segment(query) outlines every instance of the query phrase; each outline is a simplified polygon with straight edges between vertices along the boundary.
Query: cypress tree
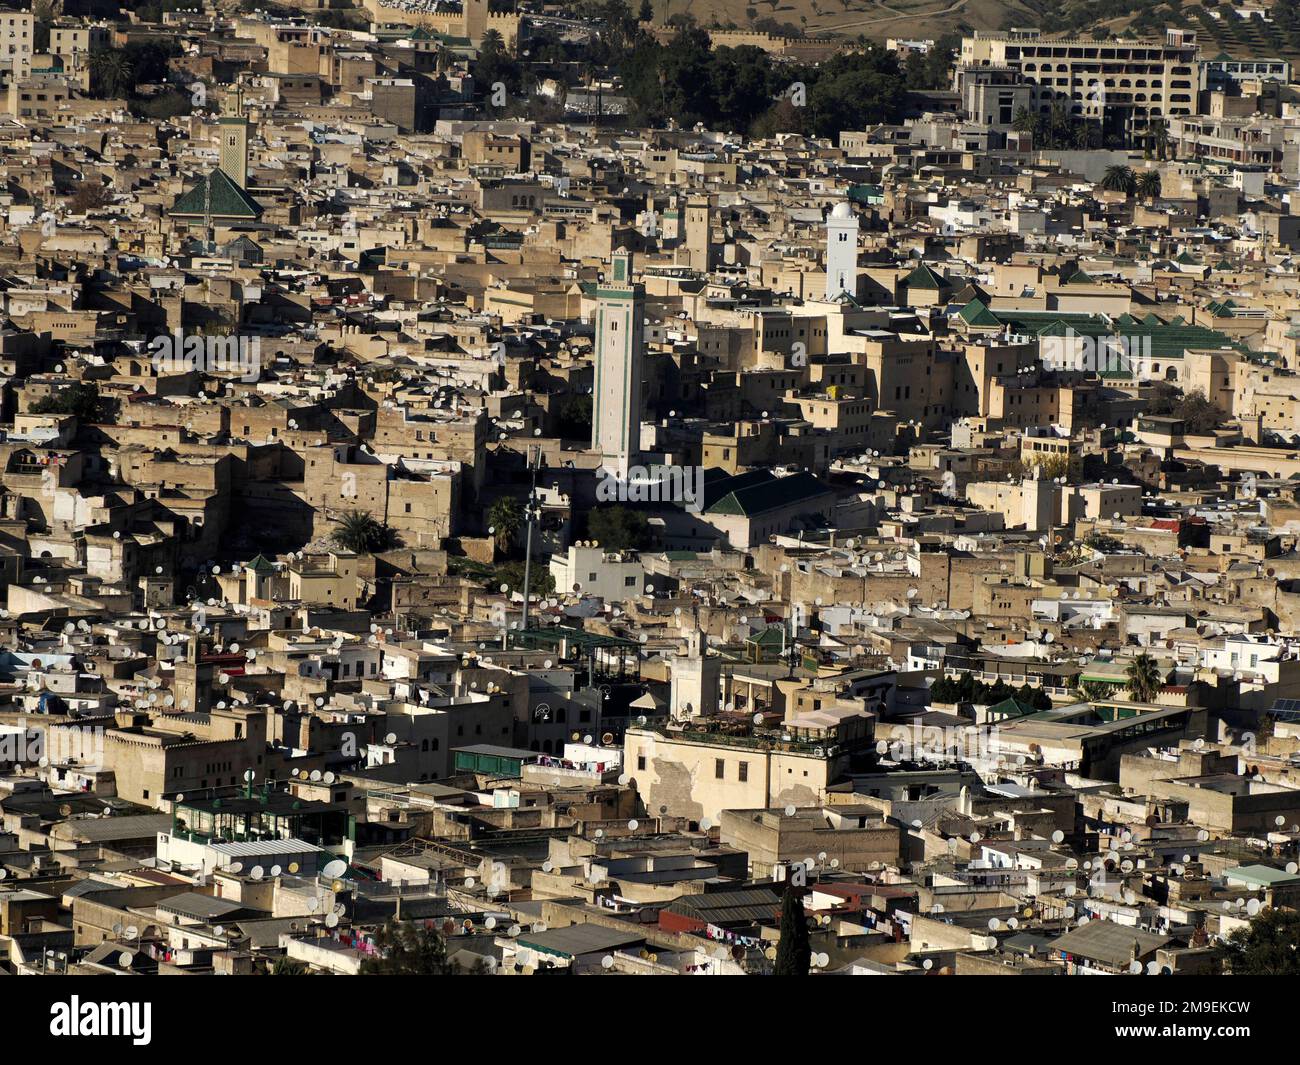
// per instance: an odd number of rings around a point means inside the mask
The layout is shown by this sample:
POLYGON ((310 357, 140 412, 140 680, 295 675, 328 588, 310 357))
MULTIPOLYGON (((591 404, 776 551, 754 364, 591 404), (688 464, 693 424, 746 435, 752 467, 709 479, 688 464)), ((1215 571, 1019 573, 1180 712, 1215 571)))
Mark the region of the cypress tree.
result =
POLYGON ((811 950, 807 922, 802 902, 802 893, 792 885, 788 885, 783 896, 779 939, 774 969, 774 975, 808 975, 811 961, 811 950))

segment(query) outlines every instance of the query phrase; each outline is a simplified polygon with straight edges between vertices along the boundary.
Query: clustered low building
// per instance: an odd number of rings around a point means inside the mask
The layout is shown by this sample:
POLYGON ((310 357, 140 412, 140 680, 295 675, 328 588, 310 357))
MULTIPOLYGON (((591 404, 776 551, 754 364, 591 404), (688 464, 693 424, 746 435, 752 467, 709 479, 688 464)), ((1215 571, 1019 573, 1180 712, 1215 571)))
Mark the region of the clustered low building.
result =
MULTIPOLYGON (((493 117, 469 62, 485 48, 521 53, 530 17, 493 8, 366 0, 366 30, 261 14, 53 22, 48 55, 20 50, 10 64, 0 160, 0 972, 364 972, 383 952, 392 921, 436 929, 460 971, 716 975, 772 972, 787 898, 801 900, 815 972, 877 975, 1221 973, 1232 934, 1300 898, 1300 311, 1296 304, 1296 90, 1285 62, 1212 59, 1186 33, 1148 43, 1060 41, 1021 31, 963 42, 949 93, 901 124, 760 139, 709 130, 629 128, 617 83, 585 85, 562 118, 493 117), (188 112, 147 119, 87 91, 103 50, 179 35, 188 48, 168 61, 172 86, 197 84, 188 112), (1032 126, 1104 62, 1114 83, 1077 112, 1127 136, 1161 121, 1159 146, 1068 151, 1035 146, 1032 126)), ((783 61, 822 59, 827 42, 716 30, 714 46, 756 42, 783 61)))

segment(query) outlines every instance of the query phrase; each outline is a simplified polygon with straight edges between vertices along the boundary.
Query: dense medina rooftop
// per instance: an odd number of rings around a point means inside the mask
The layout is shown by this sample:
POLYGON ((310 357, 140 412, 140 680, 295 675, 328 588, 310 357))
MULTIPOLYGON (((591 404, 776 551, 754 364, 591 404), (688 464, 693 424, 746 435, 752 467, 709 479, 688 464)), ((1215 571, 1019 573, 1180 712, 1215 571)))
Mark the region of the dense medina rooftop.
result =
POLYGON ((882 41, 746 14, 745 26, 708 26, 655 7, 364 2, 353 6, 4 12, 0 369, 0 971, 10 974, 971 975, 1291 974, 1300 933, 1300 466, 1294 128, 1289 16, 1000 32, 917 23, 882 41), (1085 104, 1046 76, 1048 52, 1069 80, 1105 79, 1085 104))

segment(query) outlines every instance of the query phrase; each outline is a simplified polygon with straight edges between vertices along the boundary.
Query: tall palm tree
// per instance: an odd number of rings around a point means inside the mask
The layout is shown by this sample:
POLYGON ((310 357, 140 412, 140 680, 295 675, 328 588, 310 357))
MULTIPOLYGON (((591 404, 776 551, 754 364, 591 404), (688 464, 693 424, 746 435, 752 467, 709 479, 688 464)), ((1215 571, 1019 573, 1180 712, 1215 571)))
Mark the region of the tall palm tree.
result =
POLYGON ((1150 655, 1142 653, 1133 660, 1126 669, 1127 686, 1134 700, 1138 702, 1148 703, 1153 701, 1163 685, 1163 680, 1158 665, 1150 655))
POLYGON ((1154 200, 1160 197, 1162 189, 1161 178, 1159 172, 1155 170, 1145 170, 1136 178, 1136 191, 1138 195, 1147 200, 1154 200))
POLYGON ((104 98, 117 98, 125 94, 131 87, 134 75, 131 61, 125 53, 117 49, 102 49, 91 54, 90 59, 90 69, 93 83, 104 98))
POLYGON ((1101 183, 1101 188, 1107 191, 1118 191, 1130 195, 1134 192, 1136 185, 1136 179, 1133 171, 1130 167, 1122 165, 1112 165, 1107 167, 1101 183))
POLYGON ((1021 106, 1016 112, 1013 118, 1012 125, 1013 130, 1020 132, 1033 132, 1037 125, 1037 120, 1035 115, 1029 111, 1027 107, 1021 106))
POLYGON ((1155 149, 1158 160, 1165 160, 1169 145, 1167 121, 1159 116, 1149 120, 1148 128, 1149 144, 1155 149))
POLYGON ((333 543, 346 550, 360 554, 372 554, 394 549, 400 545, 400 539, 395 530, 375 519, 368 511, 352 510, 344 513, 341 517, 334 520, 338 527, 332 534, 333 543))
POLYGON ((519 502, 512 497, 502 496, 495 501, 489 509, 487 519, 498 550, 506 553, 515 541, 523 524, 523 512, 519 502))

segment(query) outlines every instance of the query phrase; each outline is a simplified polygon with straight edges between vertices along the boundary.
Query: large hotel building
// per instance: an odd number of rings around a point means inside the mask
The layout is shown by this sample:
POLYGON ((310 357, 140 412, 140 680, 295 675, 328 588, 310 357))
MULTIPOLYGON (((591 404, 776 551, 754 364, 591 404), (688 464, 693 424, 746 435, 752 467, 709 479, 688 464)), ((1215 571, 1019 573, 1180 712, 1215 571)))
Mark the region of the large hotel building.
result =
POLYGON ((964 37, 956 75, 957 87, 972 115, 1004 128, 1010 124, 1009 112, 1024 106, 1045 114, 1060 102, 1075 114, 1092 119, 1115 130, 1141 128, 1152 118, 1193 114, 1199 85, 1194 34, 1170 30, 1165 41, 1046 39, 1036 30, 1013 30, 1003 33, 964 37))

